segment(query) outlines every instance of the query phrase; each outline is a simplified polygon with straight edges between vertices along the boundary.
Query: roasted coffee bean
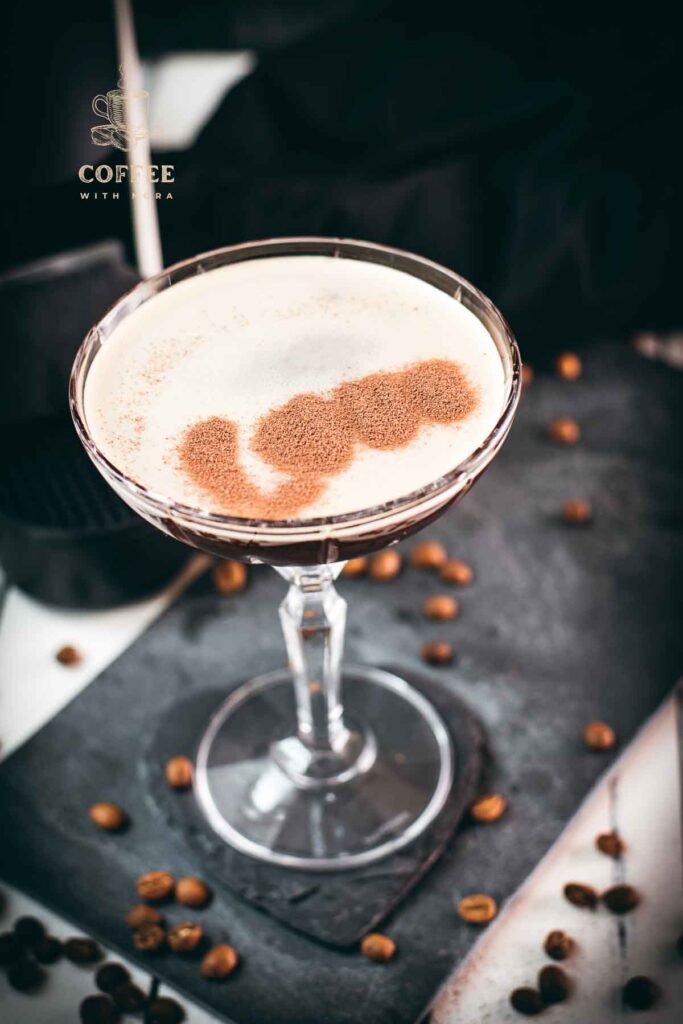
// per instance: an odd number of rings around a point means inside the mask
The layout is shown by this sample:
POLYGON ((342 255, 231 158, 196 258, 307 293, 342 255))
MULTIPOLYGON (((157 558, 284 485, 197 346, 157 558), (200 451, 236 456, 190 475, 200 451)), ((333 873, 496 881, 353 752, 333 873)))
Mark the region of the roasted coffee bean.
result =
POLYGON ((117 962, 109 962, 102 965, 97 971, 95 975, 95 983, 98 989, 105 993, 110 994, 119 987, 130 981, 130 974, 126 967, 122 964, 117 962))
POLYGON ((477 924, 485 924, 491 921, 497 915, 497 905, 495 900, 490 896, 486 894, 471 894, 461 899, 457 908, 458 913, 461 918, 468 923, 477 924))
POLYGON ((574 941, 571 937, 561 930, 553 930, 547 935, 544 945, 544 949, 547 955, 553 959, 558 961, 565 960, 572 952, 575 946, 574 941))
POLYGON ((139 904, 130 908, 125 918, 126 923, 128 927, 135 930, 147 925, 157 925, 162 924, 163 920, 162 916, 156 908, 143 904, 139 904))
POLYGON ((570 994, 571 988, 570 979, 563 969, 555 965, 547 965, 540 970, 538 977, 539 990, 544 1003, 549 1005, 566 1001, 570 994))
POLYGON ((173 999, 168 997, 158 997, 150 1002, 145 1015, 145 1024, 180 1024, 185 1018, 185 1012, 181 1005, 173 999))
POLYGON ((525 363, 522 367, 521 375, 522 377, 522 383, 524 387, 528 387, 532 382, 534 378, 534 373, 533 369, 531 365, 525 363))
POLYGON ((24 946, 19 940, 14 932, 5 932, 0 935, 0 967, 8 967, 24 955, 24 946))
POLYGON ((111 994, 112 999, 119 1010, 123 1013, 135 1014, 141 1012, 147 1004, 147 996, 145 992, 132 982, 128 982, 115 989, 111 994))
POLYGON ((41 921, 34 917, 30 916, 25 916, 16 920, 14 927, 14 933, 18 941, 26 948, 31 948, 45 936, 45 928, 41 921))
POLYGON ((555 368, 558 377, 565 380, 576 380, 582 375, 582 363, 580 357, 572 352, 564 352, 558 356, 555 362, 555 368))
POLYGON ((552 421, 548 428, 548 434, 551 440, 558 444, 569 445, 576 444, 580 438, 580 429, 575 420, 565 417, 561 417, 552 421))
POLYGON ((565 523, 572 525, 581 526, 590 524, 593 519, 593 512, 591 504, 586 500, 579 498, 572 498, 564 502, 562 506, 562 517, 565 523))
POLYGON ((446 641, 429 641, 422 646, 421 651, 421 657, 428 663, 434 665, 447 665, 452 663, 453 659, 453 649, 451 644, 446 641))
POLYGON ((70 938, 65 941, 63 946, 64 954, 68 960, 79 965, 85 965, 95 963, 102 959, 103 955, 101 948, 92 938, 79 936, 70 938))
POLYGON ((167 783, 171 788, 178 789, 187 789, 192 785, 193 777, 193 765, 189 758, 181 755, 177 755, 168 760, 165 767, 165 775, 167 783))
POLYGON ((479 823, 490 823, 499 819, 505 811, 507 806, 506 798, 500 794, 488 794, 478 798, 470 807, 470 814, 473 819, 479 823))
POLYGON ((119 1020, 120 1014, 118 1009, 107 995, 90 995, 83 1000, 80 1005, 79 1011, 82 1024, 114 1024, 119 1020))
POLYGON ((426 598, 423 604, 423 612, 426 617, 436 621, 448 621, 453 619, 457 616, 459 609, 459 604, 454 598, 448 595, 433 595, 426 598))
POLYGON ((388 936, 378 933, 369 933, 361 940, 360 947, 361 952, 367 959, 377 962, 385 963, 391 960, 395 956, 397 948, 395 942, 388 936))
POLYGON ((394 549, 389 549, 378 553, 370 559, 368 574, 372 580, 382 582, 387 582, 392 580, 397 577, 401 569, 402 561, 400 553, 394 549))
POLYGON ((640 896, 637 890, 629 885, 621 884, 612 887, 602 894, 602 900, 605 905, 612 913, 620 915, 626 914, 636 908, 639 904, 641 900, 640 896))
POLYGON ((241 591, 246 587, 247 581, 247 568, 243 563, 231 560, 226 560, 219 563, 213 570, 212 576, 214 585, 218 592, 224 594, 229 594, 241 591))
POLYGON ((61 941, 55 937, 47 935, 33 947, 32 952, 36 960, 42 964, 49 965, 56 963, 61 958, 63 951, 63 947, 61 941))
POLYGON ((600 721, 592 721, 585 726, 582 733, 583 742, 590 749, 599 752, 611 750, 616 745, 616 735, 611 726, 604 722, 600 721))
POLYGON ((369 561, 367 557, 360 557, 348 560, 342 570, 342 576, 351 577, 357 577, 363 575, 367 572, 369 561))
POLYGON ((45 971, 32 959, 26 958, 21 958, 11 965, 7 974, 9 984, 18 991, 25 992, 30 992, 35 990, 42 986, 46 979, 47 975, 45 971))
POLYGON ((604 854, 614 859, 618 859, 623 855, 625 848, 625 844, 617 832, 614 831, 601 834, 596 837, 595 844, 598 850, 604 854))
POLYGON ((91 820, 96 826, 106 831, 117 831, 124 827, 127 822, 127 816, 125 812, 119 805, 109 802, 99 802, 91 806, 88 813, 91 820))
POLYGON ((510 1002, 513 1008, 519 1013, 528 1016, 532 1016, 537 1015, 543 1011, 544 1005, 541 995, 538 991, 529 987, 521 987, 514 990, 510 995, 510 1002))
POLYGON ((423 541, 415 546, 410 553, 410 562, 415 568, 424 569, 439 569, 447 562, 447 553, 443 545, 437 541, 423 541))
POLYGON ((160 925, 150 924, 142 926, 133 933, 133 943, 136 949, 143 952, 154 953, 160 951, 164 946, 166 942, 166 931, 160 925))
POLYGON ((472 582, 474 577, 473 571, 470 566, 462 561, 456 559, 452 559, 445 562, 442 566, 439 574, 441 579, 445 581, 461 587, 469 586, 472 582))
POLYGON ((582 883, 571 882, 566 884, 563 891, 566 899, 575 906, 583 908, 593 909, 597 906, 598 900, 598 895, 595 889, 582 883))
POLYGON ((82 657, 78 649, 71 645, 65 645, 57 651, 55 656, 57 661, 64 666, 68 667, 77 665, 82 661, 82 657))
POLYGON ((193 922, 181 922, 173 927, 168 933, 167 938, 168 945, 173 952, 182 954, 191 952, 197 947, 201 940, 203 932, 201 926, 193 922))
POLYGON ((229 976, 236 968, 239 962, 239 957, 236 951, 232 946, 225 944, 220 944, 211 948, 202 959, 201 968, 201 975, 208 979, 219 980, 229 976))
POLYGON ((634 976, 628 980, 622 991, 623 1001, 626 1006, 635 1010, 647 1010, 655 1006, 661 996, 661 989, 653 980, 645 976, 634 976))
POLYGON ((157 901, 164 899, 170 895, 174 887, 174 878, 169 872, 161 870, 154 870, 146 873, 138 878, 137 885, 138 894, 142 900, 157 901))
POLYGON ((194 908, 201 907, 207 904, 211 897, 210 889, 200 878, 189 876, 178 880, 175 887, 175 897, 178 902, 194 908))

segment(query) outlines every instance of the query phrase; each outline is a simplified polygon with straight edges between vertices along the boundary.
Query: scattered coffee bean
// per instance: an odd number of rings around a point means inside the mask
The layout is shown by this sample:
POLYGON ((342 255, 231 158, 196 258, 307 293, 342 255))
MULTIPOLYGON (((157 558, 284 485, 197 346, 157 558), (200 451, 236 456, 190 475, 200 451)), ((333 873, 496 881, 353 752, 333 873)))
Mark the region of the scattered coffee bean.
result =
POLYGON ((593 519, 593 512, 591 504, 586 500, 578 498, 575 498, 566 500, 562 506, 562 517, 565 523, 572 525, 587 525, 591 523, 593 519))
POLYGON ((126 915, 125 921, 129 928, 134 929, 138 929, 146 925, 157 925, 162 924, 163 920, 162 916, 158 910, 145 904, 139 904, 132 907, 126 915))
POLYGON ((11 965, 7 974, 9 985, 20 992, 29 992, 34 991, 43 985, 48 974, 32 959, 26 958, 21 958, 11 965))
POLYGON ((470 814, 473 819, 480 823, 490 823, 499 819, 505 811, 507 806, 506 798, 501 794, 488 794, 478 798, 470 807, 470 814))
POLYGON ((375 554, 370 560, 368 573, 371 579, 381 582, 386 582, 394 579, 400 573, 402 561, 400 553, 394 549, 389 549, 375 554))
POLYGON ((68 667, 78 665, 82 660, 82 656, 76 647, 69 645, 65 645, 57 651, 55 656, 57 661, 62 665, 68 667))
POLYGON ((521 371, 522 381, 523 386, 525 387, 529 386, 532 382, 534 378, 534 372, 532 366, 528 364, 524 364, 521 371))
POLYGON ((388 962, 395 956, 397 948, 395 942, 388 936, 378 933, 369 933, 361 940, 360 949, 363 956, 372 961, 384 963, 388 962))
POLYGON ((548 429, 548 434, 551 440, 558 444, 569 445, 576 444, 580 438, 580 429, 578 423, 573 419, 566 417, 559 417, 551 422, 548 429))
POLYGON ((38 962, 45 965, 50 965, 55 963, 61 958, 63 950, 62 944, 60 940, 53 936, 48 935, 35 944, 32 950, 33 955, 38 962))
POLYGON ((90 995, 81 1002, 79 1010, 82 1024, 114 1024, 118 1021, 120 1016, 118 1009, 107 995, 90 995))
POLYGON ((0 935, 0 966, 6 967, 14 963, 24 955, 24 947, 17 937, 14 932, 5 932, 0 935))
POLYGON ((133 944, 136 949, 142 952, 153 953, 159 952, 164 946, 166 942, 166 932, 164 928, 156 924, 145 924, 133 932, 133 944))
POLYGON ((130 973, 124 965, 117 962, 109 962, 102 965, 97 971, 95 975, 95 983, 98 989, 104 993, 111 994, 116 989, 130 981, 130 973))
POLYGON ((461 918, 468 923, 477 924, 485 924, 491 921, 497 915, 497 905, 495 900, 490 896, 486 894, 471 894, 461 899, 457 908, 458 913, 461 918))
POLYGON ((443 545, 437 541, 423 541, 415 546, 412 550, 410 556, 410 562, 415 568, 424 569, 440 569, 447 561, 447 553, 443 545))
POLYGON ((553 930, 547 935, 544 945, 544 949, 547 955, 553 959, 558 961, 565 960, 573 951, 575 944, 573 939, 563 931, 559 930, 553 930))
POLYGON ((201 966, 201 973, 204 978, 215 980, 219 980, 227 977, 235 970, 239 962, 239 957, 236 951, 232 946, 225 944, 220 944, 211 948, 202 959, 201 966))
POLYGON ((456 599, 448 595, 433 595, 426 598, 423 604, 423 609, 424 615, 428 618, 439 621, 446 621, 454 619, 457 615, 459 610, 459 605, 456 599))
POLYGON ((168 871, 160 870, 155 870, 146 873, 139 877, 137 883, 137 891, 141 899, 147 900, 155 902, 164 899, 170 895, 174 887, 174 878, 168 871))
POLYGON ((230 560, 225 560, 215 566, 212 573, 212 577, 215 589, 222 594, 229 594, 241 591, 246 587, 247 581, 247 570, 245 565, 241 562, 230 560))
POLYGON ((196 877, 187 876, 178 880, 175 887, 175 897, 178 902, 194 908, 201 907, 207 904, 211 896, 211 892, 205 882, 196 877))
POLYGON ((185 1018, 185 1013, 181 1005, 174 999, 167 997, 158 997, 150 1002, 145 1015, 145 1024, 180 1024, 185 1018))
POLYGON ((453 649, 451 644, 445 641, 431 641, 424 644, 421 649, 421 657, 428 663, 434 665, 447 665, 452 663, 453 659, 453 649))
POLYGON ((69 961, 79 965, 87 965, 97 962, 102 959, 103 955, 101 948, 96 941, 88 937, 73 937, 66 940, 63 945, 64 954, 69 961))
POLYGON ((595 844, 598 850, 604 854, 614 859, 618 859, 623 855, 625 848, 625 844, 616 831, 600 834, 596 837, 595 844))
POLYGON ((128 982, 115 989, 111 994, 112 999, 119 1010, 123 1013, 135 1014, 141 1012, 147 1004, 147 996, 145 992, 132 982, 128 982))
POLYGON ((348 560, 342 570, 342 576, 351 577, 356 577, 366 574, 368 567, 368 558, 364 557, 360 557, 348 560))
POLYGON ((565 885, 563 890, 565 898, 573 905, 582 908, 594 909, 597 905, 598 901, 598 895, 595 889, 582 883, 570 882, 565 885))
POLYGON ((616 745, 616 735, 611 726, 604 722, 600 721, 592 721, 585 726, 582 732, 582 738, 584 743, 589 749, 602 752, 611 750, 616 745))
POLYGON ((91 820, 94 824, 103 830, 108 831, 119 831, 127 822, 127 815, 119 805, 109 802, 99 802, 91 806, 88 813, 91 820))
POLYGON ((580 357, 576 354, 572 352, 566 352, 559 355, 555 362, 555 368, 558 377, 565 380, 576 380, 582 375, 582 363, 580 357))
POLYGON ((521 987, 514 990, 510 996, 510 1002, 513 1008, 522 1015, 531 1016, 537 1015, 543 1011, 544 1005, 541 995, 538 991, 529 987, 521 987))
POLYGON ((452 559, 445 562, 441 568, 439 574, 441 579, 452 584, 463 587, 468 586, 472 583, 474 576, 473 571, 469 565, 457 559, 452 559))
POLYGON ((539 990, 544 1003, 550 1005, 566 1001, 570 994, 571 984, 569 977, 563 969, 555 965, 547 965, 540 970, 538 977, 539 990))
POLYGON ((623 989, 622 994, 624 1004, 628 1007, 635 1010, 647 1010, 653 1007, 659 1000, 661 996, 661 989, 653 980, 645 976, 634 976, 628 980, 623 989))
POLYGON ((169 932, 167 936, 167 941, 170 948, 174 953, 188 953, 196 949, 202 938, 203 933, 200 925, 193 922, 181 922, 173 927, 169 932))
POLYGON ((45 936, 45 928, 41 921, 34 917, 30 916, 25 916, 16 920, 14 927, 14 934, 21 945, 27 948, 31 948, 45 936))
POLYGON ((641 901, 640 893, 633 887, 626 884, 620 884, 610 888, 602 894, 602 900, 605 905, 612 913, 620 915, 628 913, 637 907, 641 901))
POLYGON ((187 789, 192 785, 193 777, 193 766, 191 761, 188 757, 181 755, 177 755, 168 760, 165 767, 165 775, 167 783, 171 788, 178 789, 187 789))

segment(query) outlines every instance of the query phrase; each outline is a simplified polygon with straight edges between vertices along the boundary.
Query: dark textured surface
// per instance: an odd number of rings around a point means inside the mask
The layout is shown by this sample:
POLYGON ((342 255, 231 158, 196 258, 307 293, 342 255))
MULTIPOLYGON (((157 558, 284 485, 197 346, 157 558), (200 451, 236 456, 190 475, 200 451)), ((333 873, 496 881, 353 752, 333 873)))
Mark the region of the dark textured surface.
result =
MULTIPOLYGON (((627 350, 605 345, 587 356, 585 379, 574 384, 538 377, 525 396, 509 442, 494 466, 464 502, 428 531, 476 568, 475 585, 461 593, 462 613, 453 624, 427 625, 419 614, 422 599, 441 588, 433 576, 406 569, 398 585, 344 580, 340 589, 350 599, 348 649, 352 661, 380 664, 389 660, 415 670, 422 640, 442 635, 453 640, 459 655, 456 667, 438 672, 442 682, 463 699, 487 727, 491 750, 488 783, 510 796, 510 810, 496 825, 463 828, 435 867, 382 926, 398 943, 399 954, 393 964, 381 967, 303 937, 225 892, 202 916, 213 939, 228 938, 244 955, 241 971, 223 987, 210 988, 198 980, 196 964, 174 961, 173 980, 229 1019, 244 1024, 408 1024, 419 1017, 439 984, 480 933, 458 920, 452 905, 466 892, 486 891, 504 901, 542 855, 610 759, 583 749, 580 729, 589 718, 604 718, 615 726, 622 746, 670 688, 680 670, 683 643, 678 618, 681 551, 675 510, 681 497, 677 474, 679 375, 643 361, 627 350), (584 438, 576 449, 558 449, 545 439, 545 426, 555 416, 568 414, 580 420, 584 438), (587 496, 595 505, 595 523, 585 529, 561 524, 558 510, 564 498, 587 496)), ((93 800, 111 798, 136 807, 147 788, 145 752, 155 736, 155 724, 182 691, 190 695, 200 675, 215 686, 282 665, 283 653, 274 608, 284 588, 274 573, 256 570, 247 594, 222 600, 207 594, 184 598, 92 687, 0 769, 0 793, 4 806, 2 871, 62 909, 74 903, 84 871, 96 879, 79 916, 82 926, 103 932, 103 912, 134 902, 133 846, 159 849, 159 867, 201 874, 202 858, 170 829, 162 836, 154 800, 123 836, 102 836, 89 826, 84 811, 93 800), (79 712, 98 686, 98 720, 85 728, 79 712), (127 735, 124 757, 131 760, 121 776, 121 753, 113 737, 127 735), (49 842, 36 824, 42 819, 50 832, 49 842)), ((121 923, 104 936, 127 951, 129 939, 121 923)))

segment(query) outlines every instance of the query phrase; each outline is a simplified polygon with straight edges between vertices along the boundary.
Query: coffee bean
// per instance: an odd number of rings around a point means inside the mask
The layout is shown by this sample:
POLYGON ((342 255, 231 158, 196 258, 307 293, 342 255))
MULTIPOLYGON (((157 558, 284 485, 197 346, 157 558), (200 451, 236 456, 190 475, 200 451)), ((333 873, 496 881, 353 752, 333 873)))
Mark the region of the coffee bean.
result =
POLYGON ((579 498, 572 498, 564 502, 562 506, 562 517, 565 523, 572 525, 581 526, 590 524, 593 519, 593 512, 591 504, 586 500, 579 498))
POLYGON ((107 995, 90 995, 83 1000, 80 1005, 79 1011, 82 1024, 114 1024, 118 1021, 120 1016, 118 1009, 107 995))
POLYGON ((185 1013, 181 1005, 176 1001, 168 997, 158 997, 150 1002, 145 1015, 145 1024, 180 1024, 185 1018, 185 1013))
POLYGON ((423 612, 426 617, 438 621, 448 621, 453 619, 457 616, 459 609, 459 604, 454 598, 448 595, 433 595, 425 599, 423 606, 423 612))
POLYGON ((497 905, 495 900, 490 896, 486 894, 472 894, 462 898, 459 903, 457 909, 459 916, 468 923, 477 924, 485 924, 491 921, 497 915, 497 905))
POLYGON ((400 573, 402 561, 400 553, 394 549, 388 549, 373 556, 370 560, 368 573, 370 578, 375 581, 386 582, 393 580, 400 573))
POLYGON ((513 1008, 519 1013, 528 1016, 532 1016, 537 1015, 543 1011, 544 1007, 543 1001, 539 992, 529 987, 521 987, 514 990, 510 996, 510 1002, 513 1008))
POLYGON ((128 982, 116 988, 111 994, 114 1003, 121 1012, 133 1014, 141 1012, 147 1004, 147 996, 143 990, 131 982, 128 982))
POLYGON ((548 429, 548 434, 551 440, 559 444, 568 445, 572 445, 578 442, 580 438, 580 429, 576 421, 570 418, 561 417, 552 421, 548 429))
POLYGON ((424 569, 439 569, 447 562, 447 553, 443 545, 437 541, 423 541, 415 546, 410 553, 410 562, 415 568, 424 569))
POLYGON ((101 948, 93 939, 86 937, 73 937, 66 940, 63 946, 64 954, 68 960, 79 965, 85 965, 94 963, 102 959, 103 955, 101 948))
POLYGON ((95 975, 95 983, 98 989, 105 993, 110 994, 119 987, 130 981, 130 973, 124 965, 117 962, 109 962, 102 965, 97 971, 95 975))
POLYGON ((162 924, 163 920, 162 916, 156 908, 143 904, 139 904, 132 907, 126 915, 125 920, 128 927, 135 930, 146 925, 155 925, 162 924))
POLYGON ((464 587, 468 586, 472 583, 474 576, 473 571, 470 566, 462 561, 456 559, 452 559, 445 562, 442 566, 439 574, 441 579, 457 586, 464 587))
POLYGON ((590 749, 594 751, 601 752, 607 751, 613 748, 616 743, 616 735, 611 726, 604 722, 600 721, 592 721, 585 726, 582 733, 583 742, 590 749))
POLYGON ((634 976, 628 980, 622 991, 623 1002, 628 1007, 635 1010, 647 1010, 653 1007, 661 997, 661 989, 653 980, 645 976, 634 976))
POLYGON ((213 947, 206 954, 202 960, 201 971, 202 976, 208 979, 219 980, 229 976, 236 968, 239 962, 239 957, 236 951, 231 945, 221 944, 213 947))
POLYGON ((174 878, 169 872, 161 870, 154 870, 146 873, 139 877, 137 883, 137 891, 141 899, 152 901, 158 901, 164 899, 170 895, 174 887, 174 878))
POLYGON ((247 570, 245 565, 241 562, 230 560, 226 560, 219 563, 213 570, 212 576, 214 585, 218 592, 224 594, 231 594, 241 591, 246 587, 247 581, 247 570))
POLYGON ((178 902, 191 907, 201 907, 207 904, 211 896, 208 886, 199 878, 188 876, 178 880, 175 887, 175 897, 178 902))
POLYGON ((544 950, 552 959, 560 961, 566 959, 572 952, 574 948, 574 940, 564 932, 560 930, 553 930, 547 935, 544 945, 544 950))
POLYGON ((525 388, 529 386, 532 382, 534 378, 534 373, 533 369, 531 365, 525 363, 522 367, 521 375, 522 379, 522 383, 525 388))
POLYGON ((5 932, 0 934, 0 966, 4 967, 9 966, 21 958, 24 954, 24 946, 19 940, 14 932, 5 932))
POLYGON ((451 644, 445 641, 431 641, 424 644, 421 649, 421 657, 428 663, 434 665, 447 665, 452 663, 453 659, 453 649, 451 644))
POLYGON ((602 900, 606 907, 613 913, 620 915, 630 912, 638 906, 640 902, 640 896, 637 890, 629 885, 621 884, 612 887, 602 894, 602 900))
POLYGON ((185 756, 179 755, 171 758, 167 761, 165 768, 165 775, 167 783, 171 788, 178 789, 187 789, 192 785, 193 777, 193 765, 189 758, 185 756))
POLYGON ((47 974, 34 960, 26 958, 22 958, 13 963, 10 967, 7 974, 9 984, 18 991, 25 992, 30 992, 35 990, 42 986, 46 979, 47 974))
POLYGON ((540 970, 538 977, 539 990, 544 1003, 549 1005, 566 1001, 570 994, 571 988, 570 979, 563 969, 554 965, 547 965, 540 970))
POLYGON ((564 352, 558 356, 555 362, 556 375, 562 379, 574 381, 580 377, 582 373, 582 363, 580 357, 576 354, 572 352, 564 352))
POLYGON ((360 945, 360 950, 363 956, 372 961, 384 963, 388 962, 395 956, 397 948, 395 942, 388 936, 378 933, 369 933, 362 938, 360 945))
POLYGON ((142 926, 133 933, 133 941, 134 947, 140 951, 150 953, 155 953, 161 950, 164 946, 166 942, 166 932, 161 926, 153 924, 147 924, 142 926))
POLYGON ((53 936, 45 936, 31 949, 36 960, 42 964, 49 965, 56 963, 62 957, 63 947, 61 941, 53 936))
POLYGON ((55 656, 57 661, 62 665, 68 667, 77 665, 82 661, 82 657, 78 649, 71 645, 65 645, 57 651, 55 656))
POLYGON ((192 952, 198 945, 202 938, 202 929, 200 925, 193 922, 181 922, 173 927, 169 932, 167 936, 167 941, 170 948, 173 952, 182 954, 192 952))
POLYGON ((25 916, 18 919, 14 925, 14 933, 18 941, 26 948, 31 948, 45 936, 45 928, 41 921, 34 917, 30 916, 25 916))
POLYGON ((625 844, 619 835, 614 831, 606 833, 600 834, 596 837, 595 844, 598 850, 604 854, 614 859, 619 859, 625 851, 625 844))
POLYGON ((109 802, 99 802, 91 806, 88 813, 91 820, 94 824, 103 830, 108 831, 119 831, 127 822, 127 816, 125 812, 119 805, 109 802))
POLYGON ((488 794, 478 798, 470 807, 470 814, 473 819, 479 823, 490 823, 499 819, 505 811, 507 806, 506 798, 500 794, 488 794))
POLYGON ((576 883, 572 882, 566 884, 563 891, 566 899, 575 906, 583 908, 593 909, 597 906, 598 900, 598 895, 595 889, 582 883, 576 883))
POLYGON ((350 559, 343 567, 341 575, 348 577, 357 577, 363 575, 367 572, 369 561, 367 557, 360 557, 358 558, 350 559))

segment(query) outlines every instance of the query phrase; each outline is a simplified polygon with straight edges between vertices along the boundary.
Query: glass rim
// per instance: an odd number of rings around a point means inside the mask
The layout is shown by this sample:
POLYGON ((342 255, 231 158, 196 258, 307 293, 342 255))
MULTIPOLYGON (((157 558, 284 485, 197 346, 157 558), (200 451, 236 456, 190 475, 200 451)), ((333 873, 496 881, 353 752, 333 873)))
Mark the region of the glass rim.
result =
MULTIPOLYGON (((483 464, 498 439, 504 439, 510 427, 521 392, 521 358, 517 341, 505 318, 490 299, 467 279, 441 264, 406 250, 362 240, 320 236, 286 236, 241 243, 209 250, 173 264, 156 274, 137 283, 117 299, 88 331, 76 354, 69 381, 69 405, 76 431, 89 456, 106 478, 113 478, 121 488, 142 502, 149 502, 156 510, 181 519, 195 527, 216 528, 232 527, 240 531, 292 534, 373 521, 403 510, 407 511, 445 492, 461 478, 474 472, 483 464), (345 256, 335 247, 343 247, 350 250, 366 251, 393 256, 446 276, 454 285, 453 301, 460 301, 454 293, 461 289, 473 296, 498 326, 511 360, 509 391, 498 420, 481 444, 457 465, 431 482, 404 495, 380 504, 341 514, 307 518, 269 519, 243 517, 215 512, 182 503, 141 484, 118 468, 96 445, 88 428, 83 403, 87 359, 104 323, 138 296, 144 296, 134 309, 177 282, 169 279, 179 272, 221 256, 267 250, 252 258, 269 255, 268 250, 272 248, 274 254, 291 246, 308 246, 331 258, 345 256)), ((296 250, 281 255, 304 255, 296 250)), ((409 269, 395 268, 410 274, 409 269)))

